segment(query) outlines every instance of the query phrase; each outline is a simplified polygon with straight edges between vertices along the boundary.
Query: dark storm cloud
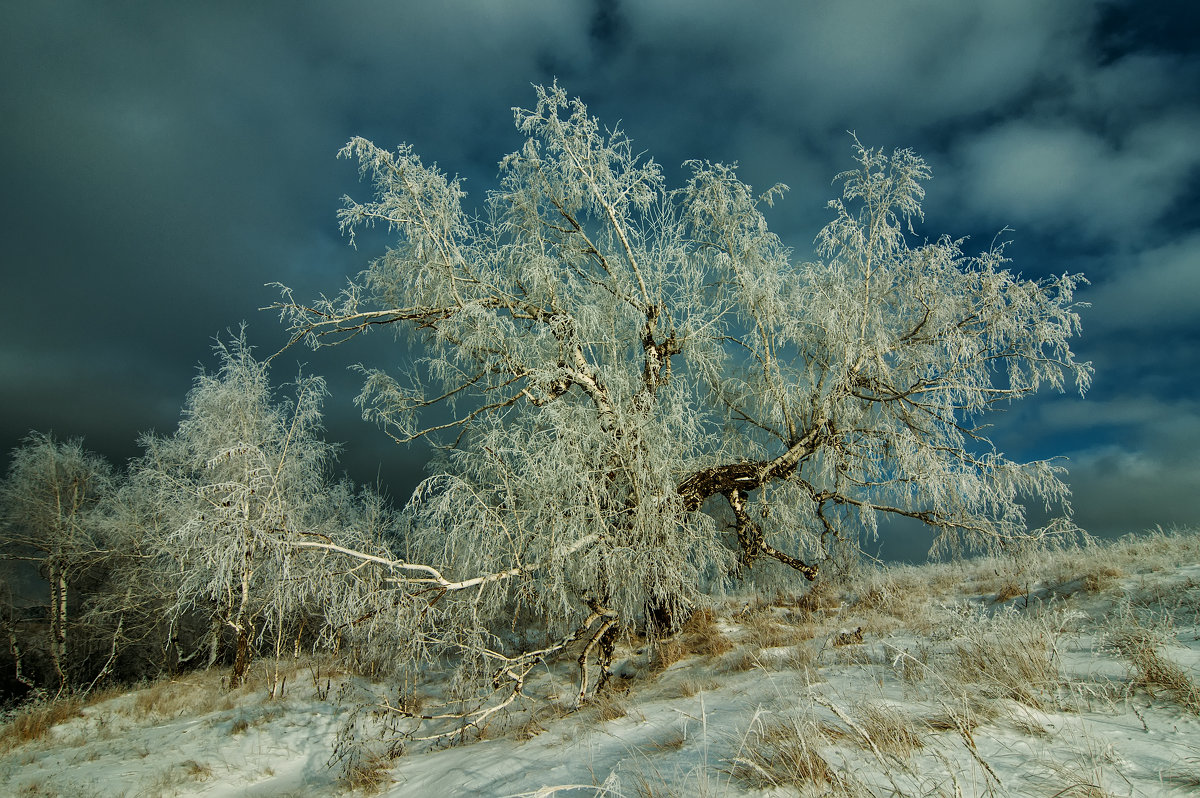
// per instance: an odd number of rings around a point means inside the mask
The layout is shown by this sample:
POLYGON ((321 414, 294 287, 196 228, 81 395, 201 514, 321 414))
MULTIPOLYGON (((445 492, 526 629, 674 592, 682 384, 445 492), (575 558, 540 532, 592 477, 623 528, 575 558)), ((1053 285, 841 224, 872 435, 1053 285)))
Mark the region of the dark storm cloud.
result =
MULTIPOLYGON (((5 11, 2 112, 4 254, 6 307, 2 338, 5 390, 0 398, 1 438, 6 452, 30 427, 82 435, 113 452, 111 427, 119 427, 127 442, 118 455, 133 455, 137 429, 172 427, 198 362, 208 362, 212 337, 246 318, 261 349, 272 352, 285 340, 276 321, 257 310, 277 297, 262 284, 281 279, 305 294, 334 288, 364 262, 337 237, 333 217, 340 194, 357 189, 353 169, 332 159, 337 148, 355 132, 418 142, 431 154, 491 178, 499 150, 475 164, 472 154, 509 124, 509 105, 529 92, 540 51, 571 39, 558 3, 510 5, 515 14, 470 5, 407 12, 390 3, 345 5, 296 13, 292 5, 44 3, 5 11), (506 53, 510 71, 493 68, 506 53)), ((338 360, 300 351, 295 357, 330 366, 335 395, 330 422, 334 436, 361 435, 350 404, 356 388, 338 360)))
MULTIPOLYGON (((303 296, 336 289, 384 245, 380 234, 349 250, 333 224, 340 194, 363 195, 352 166, 332 155, 353 134, 387 145, 410 141, 425 158, 465 177, 473 199, 492 185, 499 157, 518 146, 509 107, 533 102, 529 84, 558 79, 609 126, 618 123, 673 176, 687 157, 742 162, 742 176, 760 188, 782 180, 794 189, 771 221, 803 258, 824 219, 832 175, 847 166, 851 129, 868 145, 913 147, 933 165, 924 233, 966 235, 983 247, 1001 227, 1012 226, 1014 268, 1030 275, 1086 270, 1094 283, 1080 298, 1093 302, 1078 350, 1098 364, 1096 387, 1086 400, 1065 398, 1014 409, 996 431, 1006 452, 1021 456, 1071 455, 1079 516, 1107 532, 1163 522, 1200 523, 1200 507, 1186 484, 1195 477, 1200 287, 1200 59, 1194 47, 1196 13, 1187 4, 1022 0, 967 3, 862 1, 733 3, 706 0, 394 3, 9 3, 0 15, 0 171, 5 311, 0 319, 0 443, 7 451, 30 427, 86 435, 88 444, 118 458, 134 454, 137 430, 172 427, 198 362, 208 363, 212 337, 246 319, 261 352, 274 351, 285 338, 273 316, 257 311, 276 297, 263 283, 280 279, 303 296)), ((280 381, 293 377, 298 359, 331 379, 330 437, 348 442, 344 461, 358 479, 373 479, 381 459, 385 475, 407 486, 419 471, 421 454, 398 451, 354 416, 348 361, 395 364, 406 354, 380 334, 340 352, 289 352, 275 370, 280 381)))

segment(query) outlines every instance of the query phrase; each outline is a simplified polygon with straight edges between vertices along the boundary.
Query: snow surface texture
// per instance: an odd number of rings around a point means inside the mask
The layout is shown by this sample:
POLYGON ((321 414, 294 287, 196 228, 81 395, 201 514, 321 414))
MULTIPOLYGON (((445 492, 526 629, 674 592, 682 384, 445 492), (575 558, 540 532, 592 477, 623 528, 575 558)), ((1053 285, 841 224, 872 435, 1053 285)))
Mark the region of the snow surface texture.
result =
MULTIPOLYGON (((570 714, 553 700, 531 701, 458 744, 431 746, 384 736, 368 696, 386 697, 393 687, 327 671, 318 662, 291 663, 284 698, 268 699, 265 662, 254 666, 261 679, 229 692, 216 672, 192 674, 126 692, 58 706, 63 719, 35 740, 26 732, 38 707, 13 714, 0 732, 0 794, 39 796, 307 796, 376 791, 389 796, 539 796, 946 795, 1131 796, 1196 794, 1200 774, 1200 533, 1129 538, 1114 545, 1043 556, 892 569, 799 596, 725 599, 654 649, 635 639, 618 649, 613 689, 588 707, 570 714)), ((571 696, 570 671, 547 671, 528 694, 571 696)), ((431 701, 439 687, 431 682, 418 688, 431 701)))

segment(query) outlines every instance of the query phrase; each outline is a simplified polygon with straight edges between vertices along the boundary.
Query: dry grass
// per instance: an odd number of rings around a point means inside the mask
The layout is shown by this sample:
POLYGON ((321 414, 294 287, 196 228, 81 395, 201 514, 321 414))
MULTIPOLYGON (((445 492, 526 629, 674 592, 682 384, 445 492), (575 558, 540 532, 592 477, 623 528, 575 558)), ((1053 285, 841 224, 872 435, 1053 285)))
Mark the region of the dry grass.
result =
POLYGON ((657 641, 653 644, 651 664, 652 671, 658 673, 666 670, 676 663, 686 659, 690 654, 685 641, 678 637, 674 637, 663 640, 657 641))
POLYGON ((1167 531, 1159 527, 1154 530, 1134 535, 1128 535, 1105 547, 1105 553, 1110 564, 1134 573, 1142 573, 1158 571, 1174 566, 1182 562, 1200 562, 1200 535, 1194 530, 1171 529, 1167 531))
POLYGON ((768 610, 747 613, 740 621, 745 635, 743 644, 759 649, 789 646, 814 638, 819 627, 815 624, 804 620, 778 615, 768 610))
MULTIPOLYGON (((1107 789, 1106 785, 1110 780, 1109 771, 1119 775, 1120 758, 1110 745, 1102 745, 1085 733, 1077 746, 1065 756, 1061 755, 1053 759, 1043 758, 1039 762, 1054 775, 1046 788, 1054 795, 1067 796, 1081 796, 1085 798, 1110 798, 1115 795, 1107 789)), ((1128 788, 1128 782, 1121 780, 1119 784, 1124 788, 1128 788)))
POLYGON ((767 720, 757 715, 742 737, 736 753, 730 764, 730 775, 752 789, 788 788, 832 796, 860 796, 870 794, 851 774, 829 762, 834 739, 845 736, 842 730, 820 722, 808 714, 767 720))
POLYGON ((185 771, 192 780, 206 780, 211 777, 212 773, 211 767, 206 764, 197 762, 194 760, 187 760, 183 762, 178 766, 185 771))
POLYGON ((1006 581, 1000 587, 992 599, 992 603, 1003 603, 1015 598, 1028 595, 1026 589, 1016 582, 1012 581, 1006 581))
POLYGON ((201 782, 209 780, 213 774, 211 767, 192 758, 175 764, 165 770, 145 792, 162 795, 175 793, 177 788, 192 782, 201 782))
POLYGON ((588 718, 603 722, 615 720, 627 716, 630 710, 630 704, 627 692, 614 689, 604 689, 590 699, 582 713, 584 718, 588 718))
MULTIPOLYGON (((251 670, 246 684, 231 692, 223 686, 225 672, 221 669, 194 672, 175 678, 167 678, 135 688, 109 688, 84 695, 73 694, 29 705, 16 712, 0 729, 0 753, 46 738, 54 727, 85 714, 84 710, 102 703, 108 704, 94 729, 71 738, 80 746, 97 733, 110 734, 109 721, 117 716, 142 725, 168 719, 217 711, 229 711, 243 703, 246 697, 265 689, 271 681, 275 664, 262 663, 260 667, 251 670)), ((234 721, 231 731, 237 733, 279 716, 283 709, 277 708, 248 718, 240 718, 234 721)), ((279 669, 295 684, 291 676, 303 663, 289 660, 286 669, 279 669)))
POLYGON ((812 584, 809 590, 800 596, 794 603, 794 608, 801 613, 808 615, 814 615, 827 614, 843 605, 844 599, 837 587, 827 580, 821 579, 812 584))
POLYGON ((663 738, 652 742, 645 746, 646 750, 657 753, 665 753, 679 750, 683 747, 687 740, 687 736, 685 732, 681 730, 676 730, 663 738))
POLYGON ((106 688, 87 694, 68 694, 55 699, 41 700, 26 705, 11 713, 0 729, 0 754, 29 743, 44 739, 54 727, 83 715, 86 708, 123 695, 120 688, 106 688))
POLYGON ((1086 570, 1082 576, 1083 589, 1090 594, 1101 593, 1112 589, 1116 582, 1125 575, 1121 569, 1112 565, 1098 564, 1086 570))
POLYGON ((718 680, 690 677, 676 680, 669 683, 661 694, 665 698, 689 698, 703 692, 709 692, 720 688, 721 684, 718 680))
POLYGON ((53 727, 82 715, 82 710, 86 703, 78 696, 70 695, 58 699, 32 705, 19 712, 0 729, 0 752, 8 751, 28 743, 44 739, 53 727))
POLYGON ((780 663, 785 667, 801 671, 809 671, 815 668, 823 648, 813 643, 800 643, 790 649, 780 663))
MULTIPOLYGON (((65 798, 66 794, 52 787, 46 786, 39 782, 31 782, 20 788, 14 795, 18 798, 65 798)), ((108 798, 108 792, 73 790, 69 794, 70 798, 108 798)))
POLYGON ((1153 696, 1164 694, 1188 712, 1200 715, 1200 688, 1187 671, 1164 654, 1163 649, 1170 640, 1170 635, 1163 628, 1144 623, 1128 608, 1117 617, 1117 628, 1109 635, 1109 643, 1115 651, 1129 662, 1133 670, 1133 684, 1144 689, 1153 696))
POLYGON ((178 677, 159 680, 133 692, 133 698, 129 711, 133 719, 143 722, 155 718, 170 718, 214 710, 228 710, 237 705, 237 697, 251 691, 248 687, 231 693, 222 688, 223 674, 221 670, 214 669, 207 671, 198 671, 178 677))
POLYGON ((929 729, 919 720, 890 705, 877 703, 866 703, 857 709, 857 723, 866 737, 870 739, 883 754, 906 760, 916 751, 924 747, 925 736, 929 729))
POLYGON ((243 708, 230 724, 230 734, 235 735, 244 733, 250 729, 267 724, 284 716, 286 712, 284 708, 275 704, 270 704, 265 707, 253 707, 243 708))
POLYGON ((1183 579, 1164 577, 1143 578, 1141 585, 1130 591, 1128 598, 1130 606, 1160 614, 1174 624, 1200 625, 1200 582, 1190 577, 1183 579))
POLYGON ((834 648, 831 660, 832 664, 840 666, 867 666, 877 663, 874 654, 868 647, 857 644, 850 644, 834 648))
POLYGON ((554 701, 533 703, 514 718, 512 724, 508 726, 505 736, 521 741, 530 740, 547 731, 548 726, 568 716, 571 712, 566 706, 554 701))
POLYGON ((962 579, 961 575, 955 580, 947 578, 947 566, 933 565, 924 567, 902 566, 880 570, 866 577, 858 588, 852 605, 857 617, 861 615, 864 632, 880 637, 902 627, 921 634, 930 631, 935 623, 930 609, 936 606, 934 598, 942 584, 953 585, 943 588, 947 592, 961 590, 962 579))
POLYGON ((1164 781, 1178 786, 1195 790, 1200 789, 1200 756, 1186 758, 1164 771, 1161 775, 1164 781))
POLYGON ((760 719, 748 729, 742 740, 741 750, 732 762, 732 775, 748 786, 759 789, 790 786, 794 787, 812 785, 826 788, 837 781, 836 772, 824 755, 822 743, 829 744, 825 732, 809 718, 789 718, 764 721, 760 719))
POLYGON ((996 718, 1000 711, 995 701, 985 699, 980 696, 962 695, 950 700, 942 700, 938 702, 938 709, 922 718, 919 722, 933 732, 945 732, 970 733, 987 722, 996 718))
POLYGON ((934 672, 930 663, 934 653, 933 647, 926 642, 922 641, 915 648, 909 649, 885 644, 885 648, 892 671, 903 681, 909 684, 914 685, 921 683, 934 672))
POLYGON ((693 613, 679 630, 671 636, 648 641, 649 665, 652 672, 661 673, 676 663, 695 655, 704 656, 722 652, 733 646, 716 624, 716 616, 710 608, 701 608, 693 613))
POLYGON ((391 775, 392 758, 385 753, 369 750, 365 750, 345 764, 342 770, 341 781, 343 785, 353 791, 369 794, 378 794, 394 782, 391 775))
POLYGON ((713 672, 719 674, 724 674, 744 672, 762 666, 761 652, 748 646, 742 646, 728 653, 715 662, 713 672))
POLYGON ((1043 723, 1027 715, 1018 715, 1011 718, 1011 723, 1014 728, 1023 735, 1030 738, 1043 739, 1049 739, 1053 736, 1043 723))
POLYGON ((980 616, 970 619, 964 624, 962 637, 954 643, 948 656, 939 660, 939 673, 953 694, 961 691, 962 686, 979 688, 986 698, 1011 700, 1039 709, 1048 708, 1053 702, 1053 696, 1062 681, 1055 655, 1055 644, 1061 621, 1051 614, 1029 616, 1012 613, 1001 613, 994 616, 980 616))
POLYGON ((693 656, 718 657, 734 649, 734 644, 719 627, 716 614, 708 607, 695 610, 678 632, 670 637, 655 641, 652 650, 651 668, 653 672, 661 673, 676 663, 693 656))
POLYGON ((391 773, 393 761, 404 753, 404 745, 393 733, 393 729, 376 713, 363 706, 358 706, 346 716, 336 734, 332 752, 326 764, 331 768, 338 766, 340 784, 349 790, 369 794, 381 792, 393 783, 391 773))
POLYGON ((690 650, 697 654, 708 656, 719 655, 731 649, 732 643, 719 628, 716 615, 712 609, 706 607, 697 610, 691 615, 681 629, 680 633, 687 642, 690 650))

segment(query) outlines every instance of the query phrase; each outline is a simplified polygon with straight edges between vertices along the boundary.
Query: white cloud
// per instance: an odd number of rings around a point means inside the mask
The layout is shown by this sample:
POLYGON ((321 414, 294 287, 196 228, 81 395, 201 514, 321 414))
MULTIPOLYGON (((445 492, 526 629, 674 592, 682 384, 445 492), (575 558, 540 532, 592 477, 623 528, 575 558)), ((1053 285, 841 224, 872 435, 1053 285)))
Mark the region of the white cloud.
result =
POLYGON ((1021 119, 999 125, 970 139, 959 148, 956 180, 965 203, 991 223, 1026 225, 1045 231, 1078 231, 1088 238, 1115 241, 1143 240, 1163 215, 1187 190, 1192 173, 1200 164, 1200 151, 1191 143, 1200 139, 1200 116, 1183 113, 1140 122, 1116 139, 1088 130, 1080 124, 1065 119, 1046 123, 1021 119))
POLYGON ((1050 428, 1062 431, 1090 430, 1107 427, 1162 424, 1178 433, 1181 419, 1196 419, 1192 422, 1183 424, 1200 443, 1200 403, 1193 399, 1173 397, 1169 399, 1153 395, 1133 394, 1100 401, 1073 396, 1039 404, 1037 411, 1038 422, 1050 428))
POLYGON ((1093 287, 1081 293, 1081 298, 1093 304, 1093 311, 1088 313, 1087 329, 1090 333, 1109 334, 1122 331, 1153 332, 1161 335, 1165 328, 1194 328, 1200 321, 1200 233, 1194 233, 1181 239, 1128 256, 1121 256, 1111 276, 1098 276, 1093 287))

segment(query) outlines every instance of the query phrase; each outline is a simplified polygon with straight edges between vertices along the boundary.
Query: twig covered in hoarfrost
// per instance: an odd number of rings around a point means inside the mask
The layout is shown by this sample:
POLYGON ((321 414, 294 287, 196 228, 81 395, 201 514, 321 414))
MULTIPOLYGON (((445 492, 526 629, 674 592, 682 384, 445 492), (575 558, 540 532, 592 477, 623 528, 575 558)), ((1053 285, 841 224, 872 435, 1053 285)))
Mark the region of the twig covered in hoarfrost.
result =
MULTIPOLYGON (((298 540, 287 540, 283 545, 298 549, 318 549, 332 552, 356 559, 380 565, 389 570, 410 570, 427 575, 423 577, 390 577, 388 581, 413 584, 425 584, 442 591, 452 591, 463 590, 531 573, 545 567, 542 563, 510 568, 506 570, 456 581, 447 580, 440 570, 432 566, 388 558, 320 541, 298 540)), ((558 552, 558 556, 568 556, 585 547, 595 543, 600 539, 596 534, 581 538, 558 552)))
POLYGON ((533 669, 554 655, 564 651, 573 643, 591 633, 589 641, 579 659, 581 671, 580 686, 574 705, 580 706, 587 697, 589 672, 587 661, 592 649, 615 621, 610 613, 600 610, 594 612, 574 631, 550 646, 511 657, 489 649, 481 649, 486 657, 503 662, 492 678, 492 693, 501 692, 501 698, 493 704, 483 700, 474 709, 433 714, 416 712, 384 702, 383 707, 392 713, 418 721, 460 721, 459 725, 445 731, 428 734, 409 733, 408 737, 414 741, 429 742, 462 736, 469 728, 481 728, 488 719, 509 706, 522 696, 527 677, 533 669), (597 621, 602 622, 598 631, 591 631, 597 621), (507 681, 507 693, 500 690, 507 681))

